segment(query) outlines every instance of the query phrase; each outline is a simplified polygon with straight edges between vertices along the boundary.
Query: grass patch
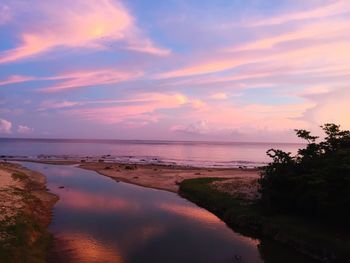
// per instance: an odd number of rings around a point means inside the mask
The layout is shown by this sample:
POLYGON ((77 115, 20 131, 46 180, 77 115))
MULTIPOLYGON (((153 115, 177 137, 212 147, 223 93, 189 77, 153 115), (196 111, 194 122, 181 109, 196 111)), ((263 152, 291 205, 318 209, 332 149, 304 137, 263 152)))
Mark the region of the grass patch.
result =
POLYGON ((18 214, 15 219, 15 223, 8 224, 4 223, 0 224, 0 231, 7 234, 7 236, 0 244, 0 258, 2 263, 18 262, 39 263, 46 262, 48 248, 52 238, 45 228, 36 223, 33 218, 23 214, 18 214))
POLYGON ((309 220, 299 217, 288 215, 281 215, 275 216, 263 214, 258 203, 252 203, 240 198, 233 197, 226 193, 220 192, 211 186, 212 182, 225 179, 219 178, 197 178, 185 180, 180 184, 179 194, 220 217, 226 224, 237 232, 256 238, 273 240, 286 245, 298 251, 320 260, 326 259, 330 262, 349 262, 350 256, 350 243, 349 232, 334 226, 327 226, 315 220, 309 220))
POLYGON ((209 210, 214 212, 219 215, 223 216, 229 212, 237 211, 235 213, 243 214, 256 215, 256 209, 252 207, 255 205, 250 204, 243 199, 236 198, 232 198, 229 194, 220 192, 213 188, 210 184, 215 181, 225 180, 221 178, 197 178, 193 179, 184 180, 180 185, 180 194, 181 194, 202 206, 206 207, 209 210))
POLYGON ((27 175, 23 174, 24 173, 15 172, 13 173, 11 174, 13 175, 11 175, 14 180, 23 181, 28 179, 27 175))

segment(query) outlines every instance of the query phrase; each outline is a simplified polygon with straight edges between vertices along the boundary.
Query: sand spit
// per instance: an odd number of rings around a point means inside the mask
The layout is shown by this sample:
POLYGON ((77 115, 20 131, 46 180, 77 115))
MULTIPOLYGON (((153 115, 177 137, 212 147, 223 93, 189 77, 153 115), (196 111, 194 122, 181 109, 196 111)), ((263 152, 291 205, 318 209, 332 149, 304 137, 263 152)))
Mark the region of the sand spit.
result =
POLYGON ((103 175, 113 178, 113 179, 146 187, 160 189, 178 193, 179 185, 183 180, 187 179, 207 177, 215 177, 231 179, 234 178, 240 178, 241 181, 247 179, 257 179, 259 176, 258 170, 254 169, 239 169, 229 168, 225 169, 221 168, 210 169, 206 168, 197 168, 176 166, 156 165, 147 164, 145 165, 118 164, 102 163, 81 163, 78 167, 85 169, 95 171, 103 175))

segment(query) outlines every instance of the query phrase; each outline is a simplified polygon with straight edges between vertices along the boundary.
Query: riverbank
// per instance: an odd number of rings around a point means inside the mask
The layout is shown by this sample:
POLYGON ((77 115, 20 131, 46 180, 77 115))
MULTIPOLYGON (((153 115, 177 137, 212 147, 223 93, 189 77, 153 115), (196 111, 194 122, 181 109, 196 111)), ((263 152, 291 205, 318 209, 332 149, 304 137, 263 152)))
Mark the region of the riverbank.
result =
POLYGON ((26 262, 46 262, 47 253, 51 237, 47 231, 47 227, 51 219, 51 210, 53 206, 58 199, 58 197, 48 192, 46 188, 46 180, 44 175, 24 168, 17 164, 0 162, 0 206, 1 210, 0 219, 0 254, 1 262, 23 262, 24 258, 26 262))
MULTIPOLYGON (((342 229, 334 228, 300 218, 285 215, 273 216, 264 215, 254 200, 254 195, 247 195, 245 190, 241 193, 239 190, 241 184, 236 182, 227 183, 234 186, 236 183, 236 191, 230 193, 226 191, 222 191, 222 187, 225 183, 225 179, 219 178, 197 178, 183 181, 180 185, 179 194, 200 206, 205 208, 220 217, 228 226, 241 233, 262 239, 266 238, 288 246, 320 262, 350 262, 350 239, 348 233, 342 229)), ((250 183, 246 181, 245 184, 252 184, 248 189, 255 189, 256 180, 251 180, 250 183)), ((243 185, 243 190, 247 187, 243 185)))

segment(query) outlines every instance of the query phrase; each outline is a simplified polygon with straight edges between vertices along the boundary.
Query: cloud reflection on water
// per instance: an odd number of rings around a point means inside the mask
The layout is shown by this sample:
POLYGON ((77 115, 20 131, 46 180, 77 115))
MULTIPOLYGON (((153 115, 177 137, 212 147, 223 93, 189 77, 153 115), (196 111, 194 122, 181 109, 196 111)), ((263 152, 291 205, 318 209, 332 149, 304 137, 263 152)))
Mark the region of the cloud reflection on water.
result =
POLYGON ((116 245, 110 246, 105 242, 101 242, 89 235, 81 233, 62 233, 57 237, 55 247, 56 248, 52 257, 56 258, 52 261, 61 262, 80 262, 103 263, 117 263, 122 262, 122 257, 120 251, 116 245))
POLYGON ((216 217, 216 216, 210 213, 205 210, 200 208, 183 205, 172 203, 161 202, 157 204, 156 203, 156 207, 165 211, 188 218, 192 219, 197 220, 203 223, 214 224, 222 224, 221 220, 216 217))
POLYGON ((122 198, 116 197, 107 196, 99 194, 72 189, 64 189, 59 192, 60 200, 58 204, 60 207, 76 209, 87 210, 92 210, 96 212, 100 212, 107 213, 115 211, 137 211, 140 207, 135 203, 130 201, 122 198))

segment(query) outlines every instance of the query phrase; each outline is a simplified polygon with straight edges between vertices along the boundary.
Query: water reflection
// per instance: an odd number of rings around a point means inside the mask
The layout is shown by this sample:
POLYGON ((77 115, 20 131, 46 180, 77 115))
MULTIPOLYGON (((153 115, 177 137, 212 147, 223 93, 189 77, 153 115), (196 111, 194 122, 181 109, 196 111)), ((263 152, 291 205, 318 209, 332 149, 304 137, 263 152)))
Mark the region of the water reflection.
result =
MULTIPOLYGON (((232 231, 214 215, 172 193, 117 182, 107 177, 71 166, 59 166, 29 163, 24 163, 28 168, 46 173, 48 180, 48 186, 51 191, 56 193, 61 197, 54 209, 54 217, 49 229, 56 237, 55 245, 50 258, 51 262, 170 262, 247 262, 251 263, 270 262, 271 249, 257 240, 240 235, 232 231)), ((288 253, 284 252, 279 262, 288 262, 288 253)), ((299 260, 297 256, 298 262, 308 262, 299 260)))
POLYGON ((207 212, 207 211, 197 207, 193 207, 186 205, 180 205, 178 204, 161 202, 161 203, 155 205, 159 208, 163 210, 177 215, 183 217, 189 218, 192 220, 197 220, 201 223, 210 224, 222 224, 222 221, 212 214, 207 212))
POLYGON ((91 193, 84 192, 80 190, 69 189, 65 190, 57 191, 57 192, 60 197, 61 207, 67 209, 93 210, 94 212, 110 213, 114 211, 128 210, 128 212, 135 211, 138 209, 137 203, 126 200, 121 198, 105 196, 91 193))
POLYGON ((56 246, 59 246, 59 249, 57 248, 53 251, 49 261, 58 262, 81 262, 112 263, 116 263, 123 262, 119 250, 116 246, 109 247, 94 238, 83 233, 63 233, 56 237, 56 246))

